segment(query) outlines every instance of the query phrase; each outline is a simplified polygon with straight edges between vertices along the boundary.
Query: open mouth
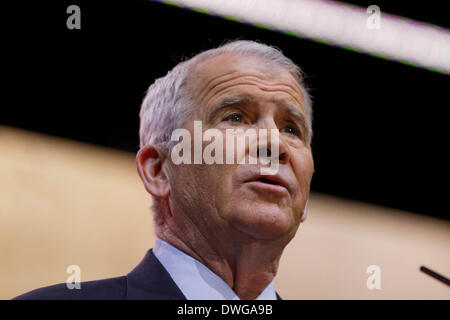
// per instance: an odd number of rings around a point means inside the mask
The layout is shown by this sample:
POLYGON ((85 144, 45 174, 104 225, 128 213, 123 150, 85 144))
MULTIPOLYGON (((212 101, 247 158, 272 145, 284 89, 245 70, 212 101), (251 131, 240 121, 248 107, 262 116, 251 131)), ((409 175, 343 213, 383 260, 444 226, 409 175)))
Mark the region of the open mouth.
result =
POLYGON ((275 181, 269 179, 267 178, 261 177, 255 180, 256 181, 257 181, 273 185, 281 185, 281 184, 275 181))

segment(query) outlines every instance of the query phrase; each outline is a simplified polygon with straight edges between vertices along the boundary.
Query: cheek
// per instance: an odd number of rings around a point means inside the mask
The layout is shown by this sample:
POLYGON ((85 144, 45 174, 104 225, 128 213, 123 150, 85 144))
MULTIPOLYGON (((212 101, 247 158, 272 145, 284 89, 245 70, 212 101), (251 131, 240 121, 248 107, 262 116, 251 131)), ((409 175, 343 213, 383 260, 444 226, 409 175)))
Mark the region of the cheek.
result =
POLYGON ((306 149, 304 151, 294 154, 292 161, 293 170, 298 182, 299 189, 299 193, 303 194, 306 199, 309 193, 310 185, 314 171, 314 164, 311 152, 306 149))
POLYGON ((219 207, 225 203, 227 198, 232 191, 232 183, 233 165, 226 165, 214 164, 210 165, 204 164, 195 164, 183 165, 174 165, 170 175, 171 185, 171 192, 173 196, 178 198, 179 201, 187 201, 196 206, 202 204, 210 206, 217 206, 219 207))
POLYGON ((207 176, 206 178, 208 181, 207 188, 207 192, 214 194, 216 201, 222 203, 227 201, 233 190, 233 174, 235 169, 235 165, 219 164, 215 164, 211 165, 204 165, 204 167, 201 174, 207 176))

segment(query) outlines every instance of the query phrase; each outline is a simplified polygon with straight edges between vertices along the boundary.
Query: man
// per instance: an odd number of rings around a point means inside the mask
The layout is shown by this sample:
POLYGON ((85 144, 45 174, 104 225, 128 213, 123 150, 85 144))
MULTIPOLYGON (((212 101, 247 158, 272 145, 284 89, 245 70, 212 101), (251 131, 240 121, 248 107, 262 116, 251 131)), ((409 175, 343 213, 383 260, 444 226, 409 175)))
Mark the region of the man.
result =
POLYGON ((306 217, 306 208, 314 166, 310 144, 312 115, 310 98, 303 82, 300 69, 277 49, 251 41, 234 41, 215 49, 209 50, 179 64, 163 78, 158 79, 150 87, 141 107, 140 148, 136 160, 139 174, 147 191, 152 195, 155 232, 157 239, 154 247, 134 270, 126 276, 110 279, 81 283, 81 290, 70 290, 63 284, 39 289, 18 297, 26 299, 278 299, 273 284, 282 252, 306 217), (180 149, 174 134, 180 128, 193 137, 188 148, 180 149), (250 128, 264 135, 249 136, 243 145, 230 144, 250 128), (212 139, 217 147, 208 154, 216 159, 220 154, 234 161, 207 161, 208 152, 204 152, 212 139), (276 162, 276 171, 270 174, 262 174, 263 158, 276 162), (200 155, 204 157, 193 162, 178 160, 200 155), (215 133, 214 138, 204 139, 207 131, 215 133), (200 123, 202 139, 196 139, 200 123), (251 163, 250 157, 256 157, 258 161, 251 163))

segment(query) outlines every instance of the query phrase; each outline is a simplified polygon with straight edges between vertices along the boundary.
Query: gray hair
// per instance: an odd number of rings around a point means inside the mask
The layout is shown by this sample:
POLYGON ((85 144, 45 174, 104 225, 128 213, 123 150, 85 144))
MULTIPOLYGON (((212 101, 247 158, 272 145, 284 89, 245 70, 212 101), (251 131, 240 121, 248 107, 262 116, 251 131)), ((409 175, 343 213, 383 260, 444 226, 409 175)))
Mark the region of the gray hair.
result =
POLYGON ((312 133, 312 101, 303 79, 303 71, 288 58, 277 48, 253 41, 243 40, 238 40, 229 42, 217 48, 208 50, 198 54, 191 58, 178 64, 162 78, 158 78, 148 89, 145 97, 141 106, 140 117, 140 148, 150 144, 159 145, 167 149, 171 144, 171 136, 173 131, 178 128, 182 128, 185 122, 193 108, 192 98, 187 86, 187 78, 193 68, 201 62, 209 58, 224 54, 254 55, 275 63, 285 68, 295 79, 298 83, 304 96, 304 102, 309 120, 308 125, 309 136, 311 139, 312 133))

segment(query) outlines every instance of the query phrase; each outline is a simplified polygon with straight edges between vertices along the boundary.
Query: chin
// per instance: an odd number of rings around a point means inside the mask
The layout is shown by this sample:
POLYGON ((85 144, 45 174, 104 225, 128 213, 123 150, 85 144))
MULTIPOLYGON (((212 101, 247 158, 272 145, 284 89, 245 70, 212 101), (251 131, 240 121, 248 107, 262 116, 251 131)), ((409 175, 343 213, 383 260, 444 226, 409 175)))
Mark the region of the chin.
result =
POLYGON ((278 239, 287 237, 297 230, 299 223, 295 217, 292 209, 287 207, 281 208, 276 203, 271 203, 251 204, 245 205, 241 203, 238 207, 233 210, 233 214, 230 220, 230 224, 236 229, 256 239, 264 239, 268 240, 273 239, 278 239))

